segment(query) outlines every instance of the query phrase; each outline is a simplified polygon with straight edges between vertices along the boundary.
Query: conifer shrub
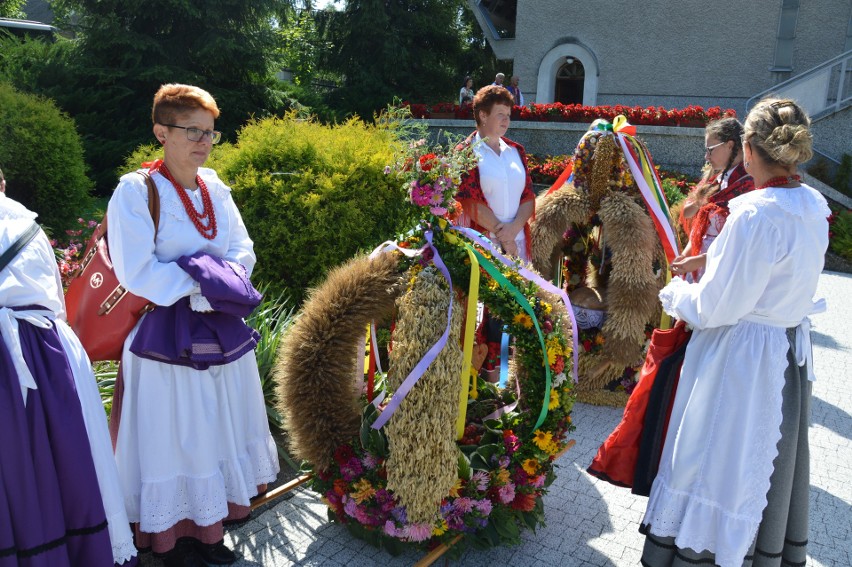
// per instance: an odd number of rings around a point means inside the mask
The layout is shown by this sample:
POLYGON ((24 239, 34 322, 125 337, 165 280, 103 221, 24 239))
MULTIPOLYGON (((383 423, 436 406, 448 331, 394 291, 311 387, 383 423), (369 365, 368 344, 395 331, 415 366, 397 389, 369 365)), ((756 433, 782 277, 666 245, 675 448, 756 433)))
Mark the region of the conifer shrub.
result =
POLYGON ((7 181, 7 194, 39 214, 38 221, 55 236, 76 227, 78 215, 90 205, 91 180, 87 177, 81 141, 72 119, 58 109, 52 101, 33 95, 20 92, 8 84, 0 83, 0 163, 7 181))

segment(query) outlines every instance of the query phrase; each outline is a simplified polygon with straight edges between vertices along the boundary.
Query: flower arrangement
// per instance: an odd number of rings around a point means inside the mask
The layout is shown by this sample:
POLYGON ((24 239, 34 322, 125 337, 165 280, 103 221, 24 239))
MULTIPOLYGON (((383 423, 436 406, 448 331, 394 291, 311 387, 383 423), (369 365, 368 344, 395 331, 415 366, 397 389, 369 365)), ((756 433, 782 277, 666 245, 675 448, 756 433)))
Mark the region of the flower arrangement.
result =
MULTIPOLYGON (((722 109, 718 107, 704 108, 693 104, 682 109, 667 109, 661 106, 651 107, 616 105, 586 106, 575 104, 552 103, 542 104, 531 103, 525 106, 515 106, 512 115, 513 120, 560 122, 591 122, 599 118, 611 121, 618 115, 624 115, 632 125, 703 127, 710 121, 726 117, 736 117, 736 112, 732 109, 722 109)), ((434 105, 403 103, 410 106, 414 118, 429 118, 432 112, 453 112, 458 119, 473 119, 472 110, 470 104, 460 107, 451 103, 441 103, 434 105)))
MULTIPOLYGON (((425 224, 397 244, 402 248, 414 250, 426 246, 425 231, 431 231, 434 253, 439 255, 451 275, 454 289, 467 291, 471 276, 471 261, 466 246, 472 247, 487 266, 479 266, 479 299, 503 321, 514 340, 511 378, 505 389, 481 380, 473 367, 462 437, 456 437, 454 423, 448 423, 452 444, 452 476, 444 494, 433 503, 429 514, 415 513, 393 486, 402 485, 395 477, 392 451, 406 446, 390 428, 397 419, 413 428, 433 427, 431 411, 413 416, 399 416, 403 405, 383 430, 371 428, 384 409, 362 395, 359 402, 362 409, 360 435, 336 447, 330 466, 317 471, 311 487, 322 495, 331 519, 345 525, 353 534, 395 554, 410 545, 426 548, 462 537, 462 543, 479 547, 518 543, 522 529, 533 529, 544 521, 543 497, 555 477, 554 461, 568 446, 567 436, 574 428, 571 422, 574 382, 567 376, 571 371, 570 320, 562 302, 494 257, 491 251, 457 233, 448 222, 425 224), (531 309, 522 308, 519 295, 531 309), (552 380, 547 387, 546 368, 552 380)), ((446 323, 446 313, 435 309, 423 310, 424 298, 404 299, 416 291, 424 279, 444 281, 428 261, 398 257, 404 267, 405 295, 396 301, 399 309, 391 342, 391 375, 402 351, 411 348, 413 328, 429 327, 432 311, 446 323)), ((446 464, 435 463, 436 471, 423 464, 416 472, 420 486, 408 490, 428 490, 424 482, 446 472, 446 464)), ((392 379, 379 374, 374 387, 377 394, 393 395, 392 379)), ((424 435, 416 439, 417 446, 403 453, 423 451, 424 435)), ((459 367, 452 367, 449 379, 457 385, 459 367)), ((458 408, 458 392, 448 394, 458 408)), ((441 402, 430 398, 428 408, 441 402)), ((433 440, 437 432, 424 437, 433 440)))
MULTIPOLYGON (((402 183, 409 196, 409 201, 416 207, 425 208, 432 217, 451 217, 460 210, 454 198, 462 175, 477 165, 477 157, 472 144, 463 144, 460 137, 456 139, 448 134, 444 136, 449 140, 446 146, 428 144, 426 134, 422 124, 409 124, 407 134, 408 142, 404 142, 396 153, 394 163, 385 167, 385 174, 396 176, 402 183)), ((402 112, 395 119, 398 124, 404 124, 410 114, 405 107, 401 109, 389 109, 389 112, 402 112)))

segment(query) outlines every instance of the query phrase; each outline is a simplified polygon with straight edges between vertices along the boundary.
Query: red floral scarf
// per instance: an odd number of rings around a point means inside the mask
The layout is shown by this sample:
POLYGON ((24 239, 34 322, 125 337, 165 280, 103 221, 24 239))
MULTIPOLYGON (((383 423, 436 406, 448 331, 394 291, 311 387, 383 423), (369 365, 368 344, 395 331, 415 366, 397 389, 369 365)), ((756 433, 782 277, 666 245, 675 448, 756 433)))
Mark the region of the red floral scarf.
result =
POLYGON ((709 197, 707 202, 699 209, 692 222, 689 239, 693 256, 699 254, 701 250, 701 244, 708 230, 711 217, 716 216, 726 219, 729 214, 728 202, 738 196, 751 191, 755 188, 753 179, 745 170, 742 162, 732 170, 729 177, 727 188, 715 193, 709 197))

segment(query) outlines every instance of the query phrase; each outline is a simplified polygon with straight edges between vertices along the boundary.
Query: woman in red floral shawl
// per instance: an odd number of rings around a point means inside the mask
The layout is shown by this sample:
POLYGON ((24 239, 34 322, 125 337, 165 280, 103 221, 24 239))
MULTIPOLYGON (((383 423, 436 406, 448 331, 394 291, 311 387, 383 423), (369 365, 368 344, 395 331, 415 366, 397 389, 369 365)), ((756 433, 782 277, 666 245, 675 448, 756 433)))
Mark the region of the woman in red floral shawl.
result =
POLYGON ((693 273, 693 281, 698 281, 704 271, 707 249, 722 229, 729 213, 728 202, 733 198, 754 189, 753 179, 745 170, 743 163, 742 136, 744 127, 734 118, 724 118, 708 124, 705 131, 705 157, 708 163, 708 172, 688 197, 683 210, 683 219, 688 223, 689 243, 681 254, 671 263, 672 274, 684 276, 693 273))
POLYGON ((479 90, 473 100, 473 112, 478 128, 468 139, 466 143, 472 143, 479 159, 479 165, 463 176, 456 198, 462 206, 463 211, 458 223, 464 226, 470 226, 487 235, 501 246, 507 254, 530 260, 531 248, 529 221, 534 215, 535 199, 524 150, 522 146, 504 137, 510 123, 513 99, 509 91, 500 86, 490 85, 479 90))

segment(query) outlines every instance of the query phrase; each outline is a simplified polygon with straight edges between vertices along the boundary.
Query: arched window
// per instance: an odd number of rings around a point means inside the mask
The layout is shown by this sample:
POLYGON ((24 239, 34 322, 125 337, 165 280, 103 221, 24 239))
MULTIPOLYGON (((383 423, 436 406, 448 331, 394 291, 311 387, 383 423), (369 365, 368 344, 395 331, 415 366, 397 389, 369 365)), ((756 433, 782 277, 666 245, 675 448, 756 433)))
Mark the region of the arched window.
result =
POLYGON ((554 102, 569 104, 583 104, 583 100, 585 77, 585 69, 581 61, 569 55, 556 73, 555 82, 554 102))

